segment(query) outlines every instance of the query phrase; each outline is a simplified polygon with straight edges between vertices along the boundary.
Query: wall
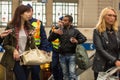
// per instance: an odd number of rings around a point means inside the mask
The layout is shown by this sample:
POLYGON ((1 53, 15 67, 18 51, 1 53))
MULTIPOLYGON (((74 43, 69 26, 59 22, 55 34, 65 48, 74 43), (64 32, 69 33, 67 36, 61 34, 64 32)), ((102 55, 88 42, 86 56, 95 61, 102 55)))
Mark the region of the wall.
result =
POLYGON ((94 27, 96 23, 97 19, 97 6, 98 8, 97 4, 97 0, 91 0, 93 1, 85 0, 79 0, 79 7, 81 8, 78 8, 79 12, 78 15, 79 13, 78 20, 78 24, 82 26, 79 27, 91 28, 89 27, 94 27), (80 9, 82 10, 79 10, 80 9), (82 19, 79 19, 80 18, 82 19), (80 22, 82 23, 79 23, 80 22))
POLYGON ((78 27, 87 28, 91 28, 95 27, 96 24, 98 20, 99 15, 102 9, 109 6, 113 7, 118 13, 118 18, 119 16, 118 21, 119 19, 119 25, 120 23, 120 16, 119 12, 120 14, 119 6, 120 0, 90 0, 92 1, 88 0, 79 0, 79 3, 78 8, 79 6, 78 11, 78 27))

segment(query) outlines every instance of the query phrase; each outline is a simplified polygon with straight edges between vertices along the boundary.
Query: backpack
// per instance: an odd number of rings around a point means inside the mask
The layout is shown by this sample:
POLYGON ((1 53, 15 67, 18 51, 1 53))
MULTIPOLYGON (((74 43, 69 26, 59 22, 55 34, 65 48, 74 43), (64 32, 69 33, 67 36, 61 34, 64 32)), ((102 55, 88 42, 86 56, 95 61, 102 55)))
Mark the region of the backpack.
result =
POLYGON ((89 64, 89 60, 87 52, 84 47, 80 44, 79 43, 76 47, 76 63, 80 69, 84 70, 88 68, 89 64))

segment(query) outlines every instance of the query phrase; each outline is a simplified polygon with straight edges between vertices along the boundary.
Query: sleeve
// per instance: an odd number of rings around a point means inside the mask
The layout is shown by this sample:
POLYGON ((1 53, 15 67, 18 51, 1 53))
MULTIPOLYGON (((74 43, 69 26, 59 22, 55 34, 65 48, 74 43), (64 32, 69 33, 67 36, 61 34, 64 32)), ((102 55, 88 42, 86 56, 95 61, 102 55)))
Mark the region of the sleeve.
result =
POLYGON ((60 38, 60 35, 58 34, 53 33, 55 32, 51 32, 48 38, 49 43, 50 42, 56 40, 54 39, 60 38))
MULTIPOLYGON (((4 40, 3 40, 3 47, 5 49, 6 52, 8 52, 12 54, 14 50, 16 48, 14 47, 15 46, 15 43, 16 41, 15 41, 17 39, 13 38, 13 34, 16 34, 13 32, 7 36, 8 36, 4 37, 4 40), (13 46, 14 45, 14 46, 13 46)), ((11 28, 6 28, 6 30, 11 28)))
POLYGON ((87 39, 80 31, 76 30, 77 35, 76 33, 77 37, 75 38, 78 40, 78 44, 80 44, 84 43, 87 39))
POLYGON ((96 51, 100 53, 103 58, 104 56, 104 58, 109 60, 113 62, 113 64, 116 60, 116 58, 108 53, 105 49, 104 49, 102 44, 105 44, 103 43, 102 42, 101 37, 96 29, 95 29, 93 33, 93 42, 95 46, 96 50, 96 51))
POLYGON ((51 42, 60 37, 60 35, 53 32, 55 30, 53 29, 58 29, 58 27, 52 27, 52 28, 49 32, 48 41, 51 42))
MULTIPOLYGON (((1 38, 0 36, 0 44, 2 44, 2 43, 4 39, 5 38, 1 38)), ((7 26, 5 30, 9 29, 11 28, 7 26)))
POLYGON ((51 50, 51 45, 47 38, 45 30, 43 25, 41 21, 40 32, 41 41, 40 48, 42 50, 46 50, 44 51, 50 52, 51 50))

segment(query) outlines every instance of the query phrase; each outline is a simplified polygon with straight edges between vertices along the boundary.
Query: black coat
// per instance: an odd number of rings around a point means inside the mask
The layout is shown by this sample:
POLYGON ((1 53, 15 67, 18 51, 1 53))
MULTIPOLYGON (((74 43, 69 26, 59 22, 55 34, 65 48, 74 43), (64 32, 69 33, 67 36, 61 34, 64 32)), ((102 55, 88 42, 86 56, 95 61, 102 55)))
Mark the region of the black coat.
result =
POLYGON ((118 44, 117 49, 117 53, 113 53, 109 52, 111 51, 109 47, 112 47, 107 43, 109 43, 108 36, 106 31, 100 34, 95 28, 93 35, 93 40, 96 50, 94 59, 93 64, 93 69, 95 72, 106 71, 107 70, 106 67, 108 63, 114 66, 115 66, 115 62, 116 60, 120 60, 120 46, 119 48, 120 44, 120 34, 119 36, 120 32, 120 31, 116 32, 115 33, 115 37, 117 41, 117 46, 118 44))
POLYGON ((53 41, 58 38, 59 38, 60 42, 60 48, 59 49, 61 54, 69 53, 73 53, 71 54, 75 53, 76 44, 71 43, 70 40, 71 37, 75 37, 78 41, 78 44, 82 44, 83 43, 87 40, 85 36, 78 30, 76 29, 72 26, 68 29, 64 28, 62 29, 63 31, 63 35, 59 35, 52 32, 49 37, 48 39, 49 41, 53 41))

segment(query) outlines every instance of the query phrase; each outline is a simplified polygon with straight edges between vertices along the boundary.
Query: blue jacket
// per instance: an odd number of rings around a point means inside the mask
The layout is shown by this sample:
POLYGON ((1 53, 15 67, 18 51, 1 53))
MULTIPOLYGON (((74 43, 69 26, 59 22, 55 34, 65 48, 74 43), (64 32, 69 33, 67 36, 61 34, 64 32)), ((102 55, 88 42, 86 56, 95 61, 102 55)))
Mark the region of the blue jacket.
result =
MULTIPOLYGON (((48 52, 52 51, 51 50, 51 46, 47 39, 46 33, 44 27, 42 23, 42 22, 41 20, 40 32, 41 42, 39 46, 38 47, 39 49, 44 50, 48 52)), ((38 20, 34 18, 33 17, 30 21, 29 19, 30 23, 35 22, 38 20)))

